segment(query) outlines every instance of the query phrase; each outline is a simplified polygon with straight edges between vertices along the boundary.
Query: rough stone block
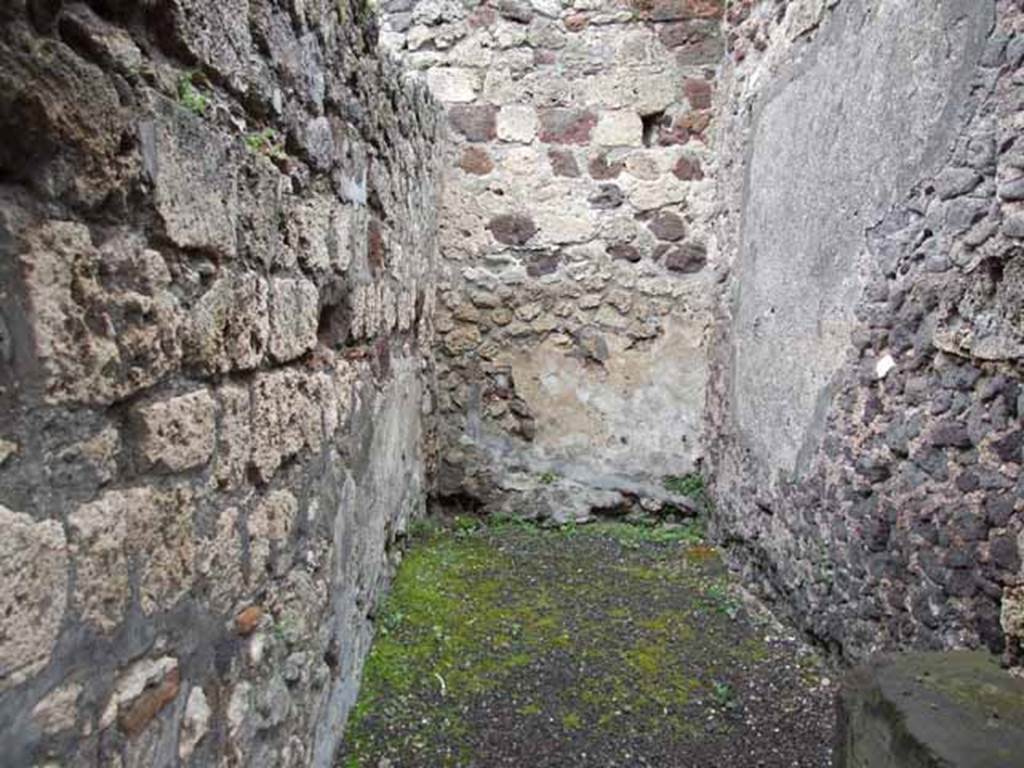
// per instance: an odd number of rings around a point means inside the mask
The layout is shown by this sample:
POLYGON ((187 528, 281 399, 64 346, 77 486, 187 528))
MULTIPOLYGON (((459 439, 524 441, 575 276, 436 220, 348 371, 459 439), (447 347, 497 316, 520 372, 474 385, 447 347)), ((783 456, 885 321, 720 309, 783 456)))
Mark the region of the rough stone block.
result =
POLYGON ((538 118, 535 110, 532 106, 518 105, 503 106, 497 116, 496 132, 498 138, 504 141, 510 142, 531 143, 536 136, 538 125, 538 118))
POLYGON ((919 766, 923 768, 1002 768, 1016 764, 1024 750, 1024 682, 999 668, 997 659, 984 652, 961 651, 945 653, 916 653, 884 658, 850 674, 840 694, 837 767, 844 768, 879 768, 889 766, 919 766))
POLYGON ((595 114, 589 111, 563 108, 549 108, 540 110, 539 114, 540 126, 539 138, 541 142, 553 144, 589 144, 591 137, 591 132, 597 122, 597 118, 595 114))
POLYGON ((139 451, 142 462, 158 471, 177 472, 203 465, 210 459, 214 448, 216 424, 216 404, 207 390, 203 389, 186 394, 137 406, 133 417, 139 436, 139 451))
POLYGON ((719 17, 723 14, 724 6, 723 0, 653 0, 649 14, 651 19, 658 21, 668 21, 699 18, 710 19, 719 17))
POLYGON ((96 500, 81 506, 69 516, 69 548, 76 567, 74 598, 83 618, 105 631, 113 630, 122 620, 132 598, 132 582, 137 581, 141 608, 148 614, 167 609, 188 590, 192 580, 193 558, 191 492, 185 489, 168 490, 140 487, 106 492, 96 500))
POLYGON ((625 146, 634 147, 642 145, 643 129, 641 118, 636 112, 627 110, 618 110, 600 114, 593 136, 593 143, 602 146, 625 146))
POLYGON ((296 256, 295 260, 306 270, 316 275, 334 272, 342 273, 347 269, 351 261, 354 249, 353 235, 357 217, 352 208, 341 205, 327 197, 318 196, 311 199, 298 202, 291 207, 287 222, 287 244, 296 256))
POLYGON ((174 105, 160 103, 157 118, 140 123, 139 130, 144 169, 154 187, 154 202, 168 238, 181 248, 212 252, 227 258, 235 257, 238 204, 236 147, 225 136, 210 129, 205 121, 174 105))
POLYGON ((269 570, 280 573, 286 570, 289 562, 284 556, 282 549, 294 525, 298 512, 298 503, 294 495, 286 490, 276 490, 259 500, 249 514, 247 521, 249 544, 251 584, 257 584, 269 575, 269 570))
POLYGON ((268 286, 264 279, 252 273, 227 275, 217 278, 193 308, 185 333, 184 348, 185 361, 206 373, 224 373, 255 368, 263 359, 269 335, 268 286))
POLYGON ((212 69, 236 88, 243 87, 248 68, 252 41, 248 24, 243 22, 249 15, 249 0, 227 0, 212 5, 201 0, 168 0, 164 4, 168 9, 171 22, 170 31, 176 41, 194 58, 212 69))
POLYGON ((448 113, 449 122, 452 128, 470 142, 484 142, 493 140, 496 136, 496 122, 497 108, 491 105, 457 105, 449 108, 448 113))
POLYGON ((527 216, 519 214, 504 214, 492 218, 487 227, 496 241, 505 244, 519 246, 524 245, 537 233, 537 227, 533 220, 527 216))
POLYGON ((707 261, 706 248, 700 244, 694 243, 692 244, 684 244, 669 251, 665 256, 664 261, 665 267, 671 271, 687 274, 698 272, 703 269, 707 261))
POLYGON ((307 279, 273 278, 270 284, 270 326, 269 353, 276 362, 287 362, 303 355, 316 345, 319 316, 319 295, 315 285, 307 279))
POLYGON ((220 423, 217 438, 217 448, 213 469, 213 473, 218 485, 224 488, 233 488, 243 482, 249 458, 250 444, 250 413, 251 403, 249 389, 245 386, 227 382, 217 389, 217 398, 220 410, 220 423))
POLYGON ((464 148, 459 163, 459 167, 467 173, 475 175, 486 175, 494 170, 494 164, 486 150, 478 147, 470 146, 464 148))
POLYGON ((552 171, 555 175, 570 178, 578 178, 581 174, 578 164, 571 150, 559 148, 551 148, 548 152, 549 160, 551 164, 552 171))
POLYGON ((474 101, 480 86, 479 76, 471 69, 451 68, 443 68, 435 67, 426 72, 426 82, 431 92, 438 101, 445 103, 462 103, 474 101))
POLYGON ((310 378, 297 371, 285 369, 258 375, 253 383, 252 394, 251 447, 250 464, 262 482, 268 482, 284 460, 298 454, 305 449, 318 450, 323 440, 323 401, 330 396, 319 378, 310 378))
POLYGON ((47 222, 28 231, 20 258, 31 310, 33 352, 43 372, 47 399, 53 403, 78 402, 102 404, 113 402, 154 383, 179 362, 180 348, 177 338, 183 316, 178 301, 170 290, 171 277, 162 257, 131 238, 115 237, 96 249, 87 226, 69 222, 47 222))
POLYGON ((5 586, 0 593, 0 691, 16 685, 42 669, 48 662, 65 614, 68 571, 68 556, 63 528, 57 521, 36 521, 28 515, 16 512, 0 505, 0 581, 5 586))
POLYGON ((686 234, 686 227, 684 221, 679 215, 669 211, 661 211, 648 223, 648 227, 652 233, 660 240, 674 242, 682 239, 686 234))

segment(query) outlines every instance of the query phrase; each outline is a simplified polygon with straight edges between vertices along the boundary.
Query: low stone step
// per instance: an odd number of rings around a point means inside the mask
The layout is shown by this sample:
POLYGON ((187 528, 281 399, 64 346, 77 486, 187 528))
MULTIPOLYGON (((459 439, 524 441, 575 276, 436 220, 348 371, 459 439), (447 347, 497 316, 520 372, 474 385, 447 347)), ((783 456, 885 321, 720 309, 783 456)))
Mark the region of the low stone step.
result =
POLYGON ((840 768, 1019 768, 1024 765, 1024 681, 1000 668, 997 658, 981 650, 934 653, 909 653, 884 657, 849 674, 839 698, 839 744, 837 764, 840 768))

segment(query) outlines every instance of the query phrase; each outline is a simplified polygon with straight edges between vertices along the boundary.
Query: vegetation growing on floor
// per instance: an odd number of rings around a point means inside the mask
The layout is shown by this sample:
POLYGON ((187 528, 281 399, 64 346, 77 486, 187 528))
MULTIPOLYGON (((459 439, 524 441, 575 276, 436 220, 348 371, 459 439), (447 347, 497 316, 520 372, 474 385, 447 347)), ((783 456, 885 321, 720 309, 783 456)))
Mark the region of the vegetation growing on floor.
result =
POLYGON ((445 530, 421 523, 411 534, 413 544, 378 615, 378 635, 366 663, 361 694, 349 721, 342 766, 376 766, 383 756, 400 765, 481 765, 495 728, 505 727, 548 736, 563 747, 577 739, 598 745, 603 740, 684 745, 711 734, 724 737, 732 726, 729 713, 739 709, 742 694, 736 671, 767 658, 765 646, 757 634, 734 629, 741 609, 715 550, 704 543, 699 525, 639 526, 610 522, 547 531, 509 519, 488 527, 476 518, 453 518, 445 530))

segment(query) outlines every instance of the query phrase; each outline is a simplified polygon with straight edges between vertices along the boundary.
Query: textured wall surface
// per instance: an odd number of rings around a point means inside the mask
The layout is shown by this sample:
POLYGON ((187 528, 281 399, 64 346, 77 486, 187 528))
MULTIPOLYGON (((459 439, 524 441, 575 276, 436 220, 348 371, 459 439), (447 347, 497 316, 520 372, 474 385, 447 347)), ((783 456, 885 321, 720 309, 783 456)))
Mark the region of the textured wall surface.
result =
POLYGON ((714 70, 721 55, 720 0, 673 0, 653 3, 502 0, 495 3, 392 0, 383 5, 382 38, 447 107, 452 142, 441 221, 443 283, 438 306, 440 411, 443 424, 441 494, 523 514, 588 515, 591 507, 622 503, 615 493, 588 494, 584 488, 598 486, 659 494, 661 476, 689 472, 702 458, 701 433, 706 374, 706 342, 714 293, 716 249, 708 224, 713 186, 704 174, 714 70))
POLYGON ((253 0, 50 3, 14 1, 0 9, 0 595, 0 761, 5 765, 328 765, 356 688, 376 597, 389 575, 392 545, 423 506, 430 383, 440 117, 425 88, 408 86, 376 52, 374 21, 358 3, 253 0))
POLYGON ((1015 646, 1021 631, 1022 401, 1024 236, 1024 162, 1020 140, 1024 101, 1020 4, 955 0, 927 3, 802 0, 737 3, 726 19, 730 61, 720 76, 716 141, 722 216, 718 240, 731 271, 716 337, 709 414, 719 531, 748 575, 822 641, 857 657, 882 647, 1015 646))

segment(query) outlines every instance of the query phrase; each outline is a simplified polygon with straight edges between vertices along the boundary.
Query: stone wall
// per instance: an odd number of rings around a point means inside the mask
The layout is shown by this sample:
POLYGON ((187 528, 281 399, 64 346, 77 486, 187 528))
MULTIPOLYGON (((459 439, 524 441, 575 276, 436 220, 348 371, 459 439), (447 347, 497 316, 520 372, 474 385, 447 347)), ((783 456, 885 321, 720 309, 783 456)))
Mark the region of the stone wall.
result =
POLYGON ((855 658, 881 648, 979 646, 1015 652, 1023 629, 1021 556, 1024 486, 1021 469, 1024 353, 1024 156, 1024 39, 1019 1, 945 0, 923 3, 816 0, 745 2, 731 6, 726 28, 730 62, 722 69, 717 106, 718 191, 724 206, 718 238, 730 271, 716 339, 708 409, 718 531, 747 575, 820 640, 855 658))
POLYGON ((509 0, 469 2, 391 0, 383 5, 382 38, 447 108, 451 140, 441 221, 442 282, 438 307, 438 372, 443 433, 439 492, 444 500, 519 514, 586 518, 593 507, 622 507, 622 490, 660 504, 662 476, 690 471, 700 462, 706 359, 717 250, 710 228, 712 182, 705 177, 713 72, 721 53, 719 0, 656 0, 652 3, 609 0, 509 0))
POLYGON ((401 85, 396 69, 376 53, 375 22, 361 3, 257 0, 60 3, 13 0, 0 9, 0 559, 0 759, 6 765, 330 765, 371 635, 370 615, 395 557, 392 545, 423 506, 430 390, 440 119, 425 88, 401 85))

